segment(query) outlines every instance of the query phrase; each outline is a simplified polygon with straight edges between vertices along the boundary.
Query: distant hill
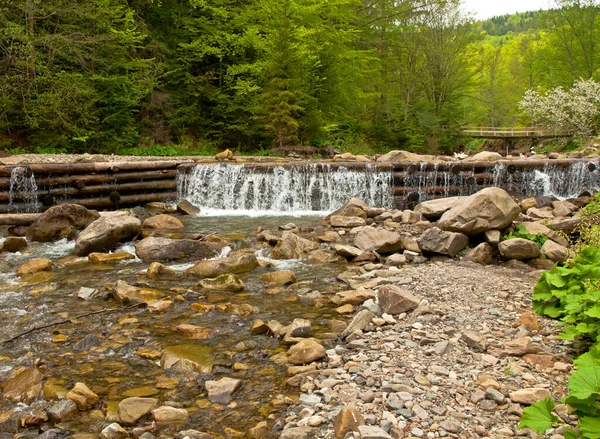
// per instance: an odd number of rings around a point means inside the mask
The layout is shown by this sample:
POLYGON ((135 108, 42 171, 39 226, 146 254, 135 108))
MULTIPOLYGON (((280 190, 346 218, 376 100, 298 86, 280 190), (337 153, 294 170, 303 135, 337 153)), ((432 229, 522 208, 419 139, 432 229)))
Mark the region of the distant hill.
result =
POLYGON ((484 30, 489 36, 504 36, 510 33, 518 34, 519 33, 524 33, 538 26, 549 18, 554 11, 539 10, 541 11, 531 11, 520 13, 497 16, 479 22, 482 30, 484 30))

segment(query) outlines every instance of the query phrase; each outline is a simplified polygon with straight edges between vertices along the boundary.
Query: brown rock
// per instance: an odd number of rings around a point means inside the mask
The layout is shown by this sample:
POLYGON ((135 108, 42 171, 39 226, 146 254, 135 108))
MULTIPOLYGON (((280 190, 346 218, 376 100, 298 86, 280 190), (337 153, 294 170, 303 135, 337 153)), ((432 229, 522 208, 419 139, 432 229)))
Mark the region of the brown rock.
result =
POLYGON ((121 280, 118 280, 113 290, 113 296, 119 303, 124 305, 140 303, 152 304, 160 300, 160 299, 166 295, 162 291, 150 288, 143 288, 132 286, 121 280))
POLYGON ((83 230, 94 221, 101 217, 96 211, 91 211, 80 205, 74 204, 62 204, 60 205, 51 207, 38 217, 34 223, 28 228, 27 237, 28 241, 50 242, 65 238, 69 239, 73 239, 78 230, 83 230))
POLYGON ((426 218, 436 219, 440 217, 446 212, 455 206, 462 201, 468 197, 460 196, 458 197, 451 197, 425 201, 417 205, 414 210, 419 213, 420 213, 426 218))
POLYGON ((270 272, 265 274, 261 276, 261 280, 265 283, 271 285, 287 285, 292 284, 297 282, 296 277, 294 272, 290 270, 279 270, 281 271, 270 272))
POLYGON ((71 391, 67 394, 67 398, 72 400, 77 406, 80 411, 84 411, 89 409, 99 402, 99 397, 93 392, 83 383, 77 382, 71 391))
POLYGON ((332 215, 330 218, 330 225, 333 227, 351 228, 365 226, 366 222, 364 218, 338 215, 332 215))
POLYGON ((135 259, 135 256, 131 254, 126 252, 116 253, 108 254, 110 253, 99 253, 95 252, 88 255, 88 259, 90 262, 98 264, 103 263, 108 263, 121 261, 135 259))
POLYGON ((547 398, 551 398, 552 396, 548 389, 540 388, 529 388, 525 389, 519 390, 509 393, 510 400, 514 403, 519 403, 527 405, 530 405, 547 398))
POLYGON ((220 291, 225 291, 236 292, 244 290, 244 284, 238 276, 234 274, 224 274, 212 279, 204 279, 198 282, 198 286, 202 287, 202 288, 220 291))
POLYGON ((118 412, 120 420, 124 423, 129 424, 134 424, 143 417, 149 414, 158 407, 158 399, 142 397, 130 397, 121 401, 118 406, 118 412))
POLYGON ((115 249, 122 242, 128 241, 137 235, 141 228, 141 221, 138 219, 124 212, 118 212, 116 213, 104 216, 94 221, 81 232, 77 238, 75 249, 75 253, 79 256, 85 256, 93 252, 107 252, 115 249))
POLYGON ((374 251, 382 253, 394 253, 402 250, 401 236, 399 233, 368 226, 370 227, 365 227, 355 236, 354 245, 360 249, 366 252, 374 251))
POLYGON ((207 339, 210 335, 211 331, 210 329, 205 327, 188 324, 181 324, 176 327, 177 332, 188 338, 199 340, 207 339))
POLYGON ((152 411, 152 415, 155 422, 160 425, 175 424, 183 424, 189 422, 189 415, 188 411, 184 409, 180 409, 168 406, 162 406, 152 411))
POLYGON ((359 217, 366 220, 368 216, 367 212, 369 209, 367 204, 363 200, 356 198, 351 198, 344 206, 330 214, 326 219, 327 220, 334 216, 359 217))
POLYGON ((177 207, 177 211, 179 214, 186 215, 190 215, 194 216, 199 214, 200 213, 200 209, 195 206, 188 201, 187 200, 183 200, 178 203, 177 207))
POLYGON ((20 371, 7 381, 0 386, 2 389, 2 393, 0 397, 15 402, 21 402, 29 404, 35 400, 40 396, 42 389, 42 383, 43 375, 37 368, 28 368, 20 371))
POLYGON ((354 432, 358 432, 358 427, 365 424, 364 418, 356 408, 352 406, 345 406, 340 411, 336 417, 334 429, 336 439, 344 439, 347 433, 354 432))
POLYGON ((227 149, 215 155, 215 159, 218 161, 231 160, 233 160, 234 155, 232 151, 229 149, 227 149))
POLYGON ((164 276, 169 276, 173 277, 177 276, 177 272, 173 269, 162 264, 158 262, 151 263, 146 272, 146 276, 151 279, 153 279, 164 276))
POLYGON ((515 259, 519 260, 536 258, 540 256, 540 248, 532 241, 520 238, 514 238, 501 242, 498 247, 498 248, 502 256, 507 259, 515 259))
POLYGON ((307 259, 312 251, 319 249, 319 244, 313 241, 299 237, 290 231, 284 231, 281 240, 274 248, 271 255, 272 259, 307 259))
POLYGON ((382 312, 390 314, 399 314, 412 311, 419 305, 420 300, 411 293, 395 285, 386 285, 379 288, 377 294, 380 308, 382 312))
POLYGON ((336 305, 343 305, 348 304, 355 305, 359 305, 369 299, 375 299, 376 295, 374 291, 366 289, 359 289, 357 290, 352 290, 344 291, 336 293, 334 297, 331 298, 332 303, 336 305))
POLYGON ((49 271, 52 269, 53 263, 50 259, 44 258, 39 258, 28 261, 21 265, 17 271, 17 275, 22 277, 30 274, 37 273, 43 271, 49 271))
POLYGON ((539 346, 535 345, 531 337, 522 337, 517 339, 510 341, 505 344, 505 348, 503 352, 505 355, 516 356, 523 356, 527 354, 532 354, 539 353, 541 350, 539 346))
POLYGON ((514 326, 523 326, 530 331, 537 331, 541 330, 541 325, 538 318, 536 314, 532 312, 524 312, 514 326))
POLYGON ((27 247, 27 242, 25 238, 19 237, 7 237, 2 244, 0 248, 0 252, 9 252, 13 253, 18 252, 27 247))
POLYGON ((493 250, 490 244, 485 242, 478 245, 474 248, 470 250, 467 254, 463 260, 473 262, 483 265, 487 265, 491 264, 493 257, 493 250))
POLYGON ((305 339, 294 345, 288 350, 287 355, 288 362, 295 365, 307 364, 325 357, 326 352, 324 347, 313 339, 305 339))
POLYGON ((185 274, 188 275, 213 278, 228 273, 238 273, 247 272, 259 267, 259 263, 253 252, 240 252, 229 256, 231 257, 214 260, 204 260, 200 261, 190 268, 185 271, 185 274))
POLYGON ((208 242, 186 239, 173 239, 158 237, 149 237, 139 241, 136 245, 136 253, 139 258, 148 261, 169 261, 174 260, 183 261, 187 261, 211 258, 217 256, 222 247, 208 242))
POLYGON ((419 241, 419 246, 422 251, 446 255, 453 257, 466 247, 469 242, 469 238, 465 235, 461 233, 450 232, 444 231, 436 227, 432 227, 424 232, 419 241))

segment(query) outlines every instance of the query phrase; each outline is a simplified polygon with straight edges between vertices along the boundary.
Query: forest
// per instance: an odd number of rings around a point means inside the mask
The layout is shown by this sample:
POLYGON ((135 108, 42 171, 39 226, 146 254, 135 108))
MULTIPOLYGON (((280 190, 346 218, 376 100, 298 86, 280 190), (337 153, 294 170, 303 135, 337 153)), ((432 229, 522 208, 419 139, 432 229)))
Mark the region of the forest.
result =
POLYGON ((396 149, 433 152, 451 152, 457 144, 453 136, 462 126, 530 126, 537 121, 519 104, 529 89, 541 94, 558 87, 570 89, 577 80, 600 79, 600 8, 597 0, 554 0, 555 9, 510 15, 479 21, 464 13, 456 0, 0 0, 0 152, 150 154, 160 155, 213 153, 227 147, 241 153, 270 154, 285 147, 301 145, 326 146, 354 152, 375 152, 396 149))

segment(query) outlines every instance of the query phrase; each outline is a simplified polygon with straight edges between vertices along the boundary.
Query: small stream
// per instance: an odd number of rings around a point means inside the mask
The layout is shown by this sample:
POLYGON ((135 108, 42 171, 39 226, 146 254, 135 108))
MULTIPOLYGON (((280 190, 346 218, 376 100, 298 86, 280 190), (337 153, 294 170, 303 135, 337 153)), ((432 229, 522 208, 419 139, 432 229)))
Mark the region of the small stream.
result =
MULTIPOLYGON (((66 323, 33 332, 8 343, 0 344, 0 382, 6 380, 15 367, 32 365, 36 358, 45 376, 45 393, 60 393, 72 388, 76 382, 83 382, 101 397, 104 420, 82 411, 76 420, 62 424, 62 428, 74 432, 98 434, 103 427, 114 421, 118 402, 128 396, 149 396, 189 410, 191 421, 179 430, 191 428, 221 436, 230 434, 227 429, 243 432, 285 407, 282 396, 295 397, 284 385, 288 369, 271 361, 270 356, 288 350, 278 339, 264 335, 250 335, 249 327, 254 318, 266 321, 274 319, 286 325, 299 316, 310 320, 316 337, 325 339, 325 346, 334 346, 335 335, 329 334, 329 321, 340 317, 328 306, 319 307, 301 298, 303 294, 316 291, 326 294, 343 290, 343 285, 334 278, 345 266, 336 264, 318 264, 300 260, 270 261, 277 265, 271 268, 261 268, 239 275, 247 287, 240 293, 210 292, 197 286, 198 278, 183 277, 183 271, 194 264, 167 263, 181 274, 176 278, 148 279, 144 273, 149 263, 136 259, 112 264, 91 264, 87 258, 74 257, 74 242, 61 241, 50 244, 31 243, 23 254, 0 253, 0 323, 0 340, 7 339, 37 326, 72 319, 66 323), (110 291, 118 279, 133 285, 155 288, 164 292, 174 300, 174 307, 164 313, 151 313, 143 309, 120 310, 73 319, 75 315, 111 308, 121 308, 110 296, 110 291), (207 357, 216 366, 210 375, 162 369, 159 363, 160 353, 165 347, 191 345, 185 348, 207 357), (234 396, 233 403, 226 407, 213 405, 208 401, 203 381, 226 376, 242 379, 243 386, 234 396), (259 278, 266 271, 291 268, 299 281, 288 288, 267 288, 259 278), (19 278, 14 274, 23 261, 46 256, 55 262, 54 270, 19 278), (242 315, 216 311, 204 312, 204 305, 216 305, 227 302, 252 305, 259 309, 258 313, 242 315), (182 322, 209 328, 210 334, 206 340, 192 340, 177 333, 175 329, 182 322), (99 296, 86 301, 76 298, 80 287, 96 288, 99 296), (242 363, 248 370, 233 370, 234 363, 242 363)), ((297 217, 198 216, 183 218, 185 229, 172 233, 173 237, 186 238, 209 233, 217 233, 232 243, 232 248, 255 248, 258 256, 269 259, 270 247, 255 240, 257 226, 276 232, 277 226, 292 222, 304 230, 314 230, 303 235, 308 237, 318 235, 322 220, 315 216, 297 217)), ((28 409, 0 398, 0 412, 28 409)), ((136 252, 133 243, 126 243, 118 251, 136 252)))

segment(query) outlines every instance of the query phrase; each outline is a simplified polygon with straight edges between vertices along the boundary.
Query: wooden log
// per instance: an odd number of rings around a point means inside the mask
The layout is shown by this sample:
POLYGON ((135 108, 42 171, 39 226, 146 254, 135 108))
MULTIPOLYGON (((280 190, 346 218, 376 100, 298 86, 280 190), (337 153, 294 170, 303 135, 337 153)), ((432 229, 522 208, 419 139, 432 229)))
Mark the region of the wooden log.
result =
POLYGON ((28 167, 35 175, 62 174, 79 174, 103 172, 110 172, 117 173, 125 171, 138 171, 157 170, 176 169, 181 163, 192 162, 188 160, 175 161, 174 159, 167 161, 146 161, 124 162, 105 162, 83 163, 58 163, 46 164, 12 165, 0 166, 0 175, 10 176, 13 169, 19 167, 28 167))
MULTIPOLYGON (((178 196, 176 192, 160 192, 162 193, 148 194, 122 195, 118 203, 119 207, 126 206, 141 206, 151 202, 161 202, 169 200, 176 200, 178 196)), ((114 207, 114 203, 110 201, 108 196, 104 197, 81 199, 71 199, 59 202, 59 204, 63 204, 67 203, 74 204, 79 204, 87 208, 100 209, 110 208, 114 207)))
POLYGON ((21 226, 27 226, 32 224, 41 214, 39 213, 25 213, 21 214, 11 213, 6 214, 0 214, 0 225, 21 226))

